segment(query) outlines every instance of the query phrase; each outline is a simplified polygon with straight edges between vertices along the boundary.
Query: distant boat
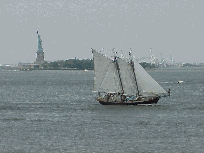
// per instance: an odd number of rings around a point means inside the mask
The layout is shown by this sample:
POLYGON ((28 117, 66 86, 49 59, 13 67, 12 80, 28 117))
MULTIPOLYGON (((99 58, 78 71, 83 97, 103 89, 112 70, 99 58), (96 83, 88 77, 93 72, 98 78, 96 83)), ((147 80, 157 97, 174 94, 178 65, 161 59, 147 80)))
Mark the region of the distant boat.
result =
POLYGON ((86 69, 84 69, 84 71, 89 71, 86 69))
MULTIPOLYGON (((131 58, 127 61, 123 59, 118 57, 115 55, 113 60, 112 60, 94 49, 92 49, 94 64, 94 86, 93 91, 98 93, 98 98, 96 99, 100 104, 105 105, 127 105, 150 104, 156 104, 161 97, 162 96, 167 96, 167 92, 150 76, 136 60, 132 60, 131 58)), ((131 57, 131 52, 130 55, 131 57)))
POLYGON ((183 83, 185 81, 179 81, 176 83, 183 83))

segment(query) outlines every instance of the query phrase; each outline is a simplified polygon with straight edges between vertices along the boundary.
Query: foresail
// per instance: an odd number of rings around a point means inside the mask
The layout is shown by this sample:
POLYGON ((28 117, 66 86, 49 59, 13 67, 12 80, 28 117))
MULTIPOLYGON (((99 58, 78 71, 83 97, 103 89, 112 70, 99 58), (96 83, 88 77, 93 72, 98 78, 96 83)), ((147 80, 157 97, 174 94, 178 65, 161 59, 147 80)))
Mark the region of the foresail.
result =
POLYGON ((119 67, 119 71, 121 78, 124 94, 132 95, 136 95, 137 93, 137 88, 135 79, 132 65, 129 63, 119 58, 117 58, 118 63, 119 67))
POLYGON ((105 77, 104 77, 99 90, 100 91, 115 93, 122 92, 121 86, 119 80, 118 72, 116 70, 116 66, 114 62, 112 61, 111 61, 109 66, 106 72, 105 77))
POLYGON ((113 61, 106 57, 102 54, 97 52, 98 51, 92 50, 93 54, 94 62, 94 87, 93 91, 106 92, 121 92, 121 86, 119 82, 119 78, 115 67, 115 63, 113 61))
POLYGON ((140 94, 145 95, 155 94, 162 95, 166 94, 166 91, 151 77, 144 69, 136 60, 134 60, 134 64, 135 72, 138 86, 140 93, 140 94))

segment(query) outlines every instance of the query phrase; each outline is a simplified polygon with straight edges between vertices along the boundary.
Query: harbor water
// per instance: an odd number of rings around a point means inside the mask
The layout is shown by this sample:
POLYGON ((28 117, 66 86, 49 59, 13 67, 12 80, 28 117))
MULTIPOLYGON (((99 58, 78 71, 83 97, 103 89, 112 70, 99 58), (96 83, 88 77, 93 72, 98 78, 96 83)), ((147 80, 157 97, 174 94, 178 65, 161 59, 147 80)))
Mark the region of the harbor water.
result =
POLYGON ((97 95, 92 92, 93 86, 93 71, 62 70, 54 71, 56 70, 48 71, 44 70, 34 71, 0 71, 0 152, 6 152, 10 153, 15 152, 23 153, 32 152, 38 152, 42 153, 53 152, 75 152, 79 153, 100 152, 128 153, 141 152, 204 152, 204 68, 166 68, 164 69, 154 69, 146 71, 166 90, 171 89, 171 96, 160 99, 157 105, 147 106, 104 106, 98 103, 95 99, 97 95), (184 81, 179 84, 178 81, 184 81))

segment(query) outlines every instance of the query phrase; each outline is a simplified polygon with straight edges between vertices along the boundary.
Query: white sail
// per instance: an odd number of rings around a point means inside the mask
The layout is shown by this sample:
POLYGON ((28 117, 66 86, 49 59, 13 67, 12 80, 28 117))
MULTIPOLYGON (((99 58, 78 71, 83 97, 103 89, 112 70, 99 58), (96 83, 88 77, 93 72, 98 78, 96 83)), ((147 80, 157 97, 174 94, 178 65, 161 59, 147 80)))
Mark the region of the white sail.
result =
POLYGON ((94 50, 92 50, 93 54, 94 62, 94 87, 93 91, 106 92, 121 92, 121 86, 119 81, 119 77, 115 67, 115 63, 113 61, 106 57, 102 54, 94 50))
POLYGON ((119 58, 117 58, 118 63, 119 67, 120 70, 119 70, 121 78, 124 94, 132 95, 136 95, 137 93, 137 89, 136 82, 134 74, 133 68, 131 64, 119 58))
POLYGON ((100 87, 99 91, 103 91, 108 93, 109 92, 114 93, 118 93, 118 92, 122 93, 122 91, 121 84, 120 84, 118 72, 117 72, 115 63, 112 61, 111 61, 107 71, 106 72, 105 77, 104 77, 100 87))
POLYGON ((144 69, 135 59, 134 61, 134 65, 136 77, 137 82, 139 90, 141 95, 148 95, 155 94, 162 95, 166 94, 166 91, 151 77, 144 69))

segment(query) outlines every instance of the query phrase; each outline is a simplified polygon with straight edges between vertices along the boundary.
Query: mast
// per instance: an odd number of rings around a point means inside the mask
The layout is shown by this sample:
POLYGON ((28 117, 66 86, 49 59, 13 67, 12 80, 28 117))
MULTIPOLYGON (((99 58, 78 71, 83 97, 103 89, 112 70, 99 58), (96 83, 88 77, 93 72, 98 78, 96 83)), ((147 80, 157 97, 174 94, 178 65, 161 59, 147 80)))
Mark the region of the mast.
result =
POLYGON ((116 55, 114 55, 114 61, 116 65, 116 67, 119 77, 120 84, 122 89, 122 94, 124 94, 124 91, 122 82, 120 73, 120 69, 118 64, 116 55))
POLYGON ((136 76, 134 69, 134 64, 132 60, 131 59, 131 63, 130 61, 133 72, 136 85, 137 91, 136 95, 138 95, 138 97, 140 93, 139 92, 137 81, 136 76))
POLYGON ((132 60, 131 51, 131 47, 130 50, 129 54, 130 58, 130 62, 133 72, 136 85, 137 91, 136 95, 140 96, 138 95, 140 94, 139 91, 137 81, 135 72, 134 67, 134 62, 132 60))

